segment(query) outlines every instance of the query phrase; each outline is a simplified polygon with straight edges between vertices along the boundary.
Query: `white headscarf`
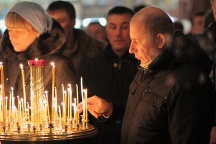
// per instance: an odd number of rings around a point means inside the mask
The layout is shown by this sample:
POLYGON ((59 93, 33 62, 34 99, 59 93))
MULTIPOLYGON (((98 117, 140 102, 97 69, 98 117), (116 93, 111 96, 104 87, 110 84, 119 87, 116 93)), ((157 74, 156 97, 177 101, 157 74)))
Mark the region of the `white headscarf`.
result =
POLYGON ((18 14, 24 19, 28 22, 33 26, 35 30, 41 34, 48 33, 51 31, 52 27, 52 23, 53 23, 52 19, 44 8, 42 8, 39 4, 32 2, 27 2, 26 1, 18 3, 10 9, 10 12, 14 12, 18 14))

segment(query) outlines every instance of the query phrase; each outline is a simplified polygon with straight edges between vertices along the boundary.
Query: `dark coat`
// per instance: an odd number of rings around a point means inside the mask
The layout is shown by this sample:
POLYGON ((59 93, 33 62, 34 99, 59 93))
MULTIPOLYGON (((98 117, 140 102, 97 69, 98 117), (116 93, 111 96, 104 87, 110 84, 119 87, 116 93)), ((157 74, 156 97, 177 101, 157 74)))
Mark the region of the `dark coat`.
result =
POLYGON ((90 60, 89 64, 85 66, 85 73, 82 75, 89 92, 89 96, 96 95, 112 102, 115 112, 107 121, 102 123, 97 121, 95 118, 92 118, 90 122, 99 129, 99 133, 94 140, 93 144, 120 144, 120 133, 122 121, 126 105, 127 98, 129 90, 129 86, 133 79, 137 71, 138 64, 138 60, 132 55, 128 51, 120 58, 113 52, 110 45, 108 45, 103 53, 94 58, 90 60))
POLYGON ((149 70, 147 71, 139 70, 133 82, 131 83, 129 95, 121 132, 121 144, 133 144, 137 143, 142 144, 194 144, 199 143, 205 144, 209 143, 210 133, 212 127, 214 116, 215 96, 216 96, 212 82, 208 76, 211 70, 212 62, 204 52, 198 45, 195 41, 191 42, 190 38, 186 38, 182 33, 176 32, 174 46, 170 49, 165 49, 162 54, 157 57, 149 66, 149 70))
POLYGON ((30 68, 28 64, 28 60, 33 60, 36 58, 40 60, 45 60, 44 73, 43 72, 44 82, 44 90, 48 91, 49 99, 50 103, 52 92, 52 67, 50 63, 53 62, 55 63, 56 71, 55 83, 58 93, 58 102, 62 102, 61 97, 62 99, 62 84, 66 86, 71 83, 74 90, 77 82, 75 75, 75 70, 73 65, 71 61, 62 55, 61 52, 63 48, 62 46, 65 42, 66 38, 65 37, 64 31, 60 25, 54 20, 52 29, 50 33, 41 35, 40 38, 35 41, 29 46, 25 52, 21 52, 19 53, 14 51, 13 47, 9 39, 8 31, 6 30, 3 36, 1 48, 1 54, 0 58, 3 63, 4 68, 5 82, 5 90, 6 96, 8 96, 12 86, 14 89, 14 96, 23 97, 23 91, 20 64, 23 64, 25 76, 26 90, 27 102, 29 102, 30 92, 30 68))

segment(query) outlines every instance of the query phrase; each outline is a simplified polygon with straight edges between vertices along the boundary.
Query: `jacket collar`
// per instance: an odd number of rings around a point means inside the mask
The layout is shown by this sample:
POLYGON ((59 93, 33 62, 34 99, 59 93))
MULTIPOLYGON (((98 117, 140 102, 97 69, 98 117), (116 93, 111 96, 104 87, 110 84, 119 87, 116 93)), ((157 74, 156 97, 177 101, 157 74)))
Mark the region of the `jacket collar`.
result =
POLYGON ((110 44, 109 43, 104 51, 105 51, 105 59, 108 61, 117 61, 121 60, 130 61, 134 59, 136 61, 137 61, 134 56, 135 55, 130 54, 129 51, 126 51, 122 57, 120 58, 114 53, 112 49, 110 44))
POLYGON ((160 71, 165 70, 178 66, 183 65, 187 65, 191 64, 196 65, 205 71, 205 72, 210 73, 212 65, 212 63, 211 61, 206 54, 199 45, 197 39, 195 39, 191 37, 186 37, 182 32, 178 31, 176 31, 173 43, 173 45, 169 48, 164 49, 164 51, 149 65, 149 69, 152 71, 160 71))

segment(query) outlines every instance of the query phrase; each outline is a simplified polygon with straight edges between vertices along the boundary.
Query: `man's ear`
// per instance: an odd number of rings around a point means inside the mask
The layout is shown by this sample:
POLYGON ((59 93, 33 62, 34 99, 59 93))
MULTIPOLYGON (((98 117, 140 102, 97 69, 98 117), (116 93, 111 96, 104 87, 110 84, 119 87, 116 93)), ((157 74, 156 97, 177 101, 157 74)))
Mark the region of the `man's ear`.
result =
POLYGON ((163 46, 164 46, 166 42, 166 38, 164 34, 158 34, 157 37, 157 42, 158 48, 163 48, 163 46))
POLYGON ((71 20, 72 27, 74 28, 76 23, 76 18, 75 18, 71 20))

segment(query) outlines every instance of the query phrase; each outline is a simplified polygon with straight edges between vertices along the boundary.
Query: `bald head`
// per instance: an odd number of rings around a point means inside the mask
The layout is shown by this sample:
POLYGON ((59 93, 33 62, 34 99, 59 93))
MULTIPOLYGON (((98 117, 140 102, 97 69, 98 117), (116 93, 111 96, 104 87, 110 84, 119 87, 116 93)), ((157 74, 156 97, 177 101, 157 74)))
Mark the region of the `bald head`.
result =
POLYGON ((160 33, 165 34, 169 33, 169 34, 173 35, 174 33, 174 26, 172 21, 168 15, 162 10, 156 7, 154 7, 150 6, 152 7, 147 7, 140 10, 139 12, 135 14, 131 21, 132 24, 135 24, 143 30, 140 32, 146 33, 146 32, 150 34, 154 37, 158 34, 160 33))

